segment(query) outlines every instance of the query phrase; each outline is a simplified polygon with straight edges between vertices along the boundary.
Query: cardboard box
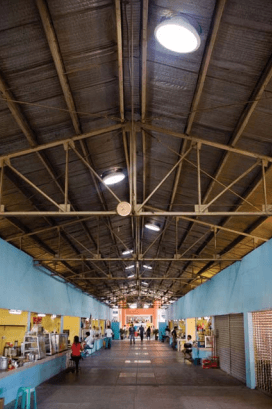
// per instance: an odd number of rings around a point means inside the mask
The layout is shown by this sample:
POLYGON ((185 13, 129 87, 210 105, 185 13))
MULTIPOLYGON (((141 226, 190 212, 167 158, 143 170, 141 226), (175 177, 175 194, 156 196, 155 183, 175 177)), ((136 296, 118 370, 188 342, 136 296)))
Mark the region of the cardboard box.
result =
POLYGON ((4 398, 0 398, 0 409, 4 409, 4 398))

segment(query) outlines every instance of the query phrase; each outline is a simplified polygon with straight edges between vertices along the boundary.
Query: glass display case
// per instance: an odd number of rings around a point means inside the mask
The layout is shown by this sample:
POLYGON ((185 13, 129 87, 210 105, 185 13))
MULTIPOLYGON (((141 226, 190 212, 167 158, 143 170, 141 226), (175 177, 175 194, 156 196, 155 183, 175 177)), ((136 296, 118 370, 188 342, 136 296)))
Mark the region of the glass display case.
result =
POLYGON ((46 351, 46 355, 52 355, 56 353, 57 351, 56 338, 56 334, 54 333, 46 333, 48 334, 44 334, 45 344, 46 351))
POLYGON ((40 335, 25 334, 24 341, 22 344, 22 354, 26 356, 30 356, 35 359, 41 359, 45 357, 46 356, 46 352, 44 336, 40 335))
POLYGON ((64 334, 53 334, 55 335, 56 343, 56 353, 64 351, 68 349, 68 334, 62 333, 64 334))

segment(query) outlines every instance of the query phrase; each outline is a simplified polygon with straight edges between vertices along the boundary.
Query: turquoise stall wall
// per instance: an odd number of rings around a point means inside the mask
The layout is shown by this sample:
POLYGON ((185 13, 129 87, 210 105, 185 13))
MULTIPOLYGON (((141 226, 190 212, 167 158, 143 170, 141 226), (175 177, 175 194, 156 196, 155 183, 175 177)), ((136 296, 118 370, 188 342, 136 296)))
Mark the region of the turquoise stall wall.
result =
POLYGON ((244 313, 245 333, 246 359, 247 386, 254 388, 255 386, 254 352, 252 346, 252 327, 251 312, 256 311, 272 309, 272 240, 270 240, 244 257, 242 261, 237 262, 222 271, 210 280, 190 292, 169 307, 166 312, 167 320, 198 317, 240 313, 244 313))
POLYGON ((176 319, 200 317, 201 316, 220 315, 234 313, 242 313, 270 309, 272 308, 272 239, 244 257, 243 260, 235 263, 218 274, 210 280, 190 292, 169 307, 166 314, 168 320, 176 319))
POLYGON ((47 362, 40 362, 31 368, 27 368, 21 371, 13 371, 10 375, 5 378, 0 380, 0 388, 1 392, 0 396, 5 398, 5 405, 6 405, 16 399, 18 389, 21 387, 27 387, 25 386, 35 387, 44 382, 48 379, 54 376, 66 368, 66 355, 63 355, 47 362))
POLYGON ((40 267, 34 267, 32 257, 21 251, 10 244, 0 239, 0 308, 11 309, 17 309, 34 312, 67 316, 88 317, 91 315, 100 319, 106 319, 110 320, 111 314, 111 309, 93 298, 60 279, 51 277, 49 271, 40 267))

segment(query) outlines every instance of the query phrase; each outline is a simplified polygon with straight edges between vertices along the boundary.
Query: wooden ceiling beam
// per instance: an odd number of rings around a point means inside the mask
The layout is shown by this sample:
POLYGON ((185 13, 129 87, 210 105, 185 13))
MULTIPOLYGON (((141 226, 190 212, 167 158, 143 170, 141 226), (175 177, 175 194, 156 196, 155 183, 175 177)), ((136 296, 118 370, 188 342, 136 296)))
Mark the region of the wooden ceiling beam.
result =
POLYGON ((116 23, 117 33, 117 39, 118 61, 118 66, 119 88, 119 96, 120 112, 121 122, 124 122, 125 117, 124 106, 124 87, 123 66, 123 56, 122 35, 122 26, 121 7, 120 0, 115 0, 116 23))
MULTIPOLYGON (((246 105, 239 119, 228 144, 232 147, 235 147, 237 144, 256 107, 264 92, 266 87, 270 81, 272 77, 272 54, 267 63, 265 68, 260 77, 254 89, 250 98, 250 102, 246 105)), ((203 203, 206 203, 210 195, 215 184, 215 180, 219 178, 227 161, 230 157, 230 151, 225 151, 220 163, 214 175, 213 179, 209 185, 203 198, 203 203)), ((248 200, 251 194, 259 187, 262 182, 261 178, 256 178, 256 182, 248 193, 244 199, 248 200)), ((182 246, 191 231, 194 225, 193 221, 189 226, 189 227, 181 243, 182 246)), ((224 225, 230 220, 230 216, 221 223, 224 225)), ((260 225, 263 221, 263 218, 260 218, 260 225)))
POLYGON ((207 74, 213 51, 216 41, 220 25, 226 2, 226 0, 217 0, 214 11, 214 15, 212 21, 209 35, 207 41, 203 57, 201 64, 197 82, 195 92, 194 94, 189 116, 186 125, 185 132, 188 136, 191 131, 193 123, 203 90, 207 74))
MULTIPOLYGON (((189 115, 185 129, 185 134, 189 135, 191 131, 197 108, 199 104, 204 86, 212 54, 218 33, 226 1, 227 0, 217 0, 215 7, 211 26, 209 35, 207 41, 201 64, 197 82, 191 106, 189 115)), ((176 171, 171 197, 169 208, 167 209, 171 211, 174 203, 178 187, 181 172, 183 164, 183 160, 179 165, 176 171)), ((180 155, 183 156, 187 148, 187 141, 183 141, 180 148, 180 155)), ((170 270, 171 264, 170 265, 168 271, 170 270)), ((161 242, 163 242, 163 235, 161 242)))
POLYGON ((147 44, 148 22, 148 0, 143 0, 142 5, 142 36, 141 59, 141 65, 142 69, 141 74, 141 115, 142 121, 144 124, 146 117, 147 94, 147 44))
POLYGON ((51 17, 46 0, 36 0, 36 3, 40 16, 44 30, 48 43, 55 66, 63 93, 75 131, 77 135, 81 134, 81 128, 76 109, 73 97, 71 91, 67 76, 65 73, 65 70, 63 60, 61 56, 59 45, 51 17))

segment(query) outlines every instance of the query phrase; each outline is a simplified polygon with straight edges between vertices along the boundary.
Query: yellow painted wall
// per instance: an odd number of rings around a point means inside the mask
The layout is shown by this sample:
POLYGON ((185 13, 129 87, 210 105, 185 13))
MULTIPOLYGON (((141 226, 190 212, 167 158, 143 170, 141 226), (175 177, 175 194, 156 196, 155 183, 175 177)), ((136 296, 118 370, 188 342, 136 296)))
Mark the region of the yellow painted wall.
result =
POLYGON ((191 335, 192 337, 192 341, 196 340, 196 323, 195 318, 189 318, 191 319, 186 319, 186 339, 188 335, 191 335))
POLYGON ((22 313, 23 314, 19 315, 10 314, 8 309, 0 309, 0 325, 23 325, 27 326, 27 320, 28 314, 26 311, 22 311, 22 313))
POLYGON ((27 328, 27 321, 28 313, 24 311, 19 315, 14 315, 9 313, 9 310, 5 309, 0 309, 0 355, 2 355, 4 351, 4 347, 7 342, 14 343, 17 339, 19 347, 23 341, 24 336, 27 328))
MULTIPOLYGON (((51 318, 51 315, 45 315, 47 316, 43 317, 42 318, 41 324, 44 329, 49 332, 55 332, 60 333, 61 320, 60 316, 58 316, 54 319, 51 318)), ((38 315, 35 313, 31 313, 31 329, 33 325, 33 317, 35 317, 38 315)))
POLYGON ((105 332, 105 320, 99 320, 99 329, 101 329, 102 336, 105 332), (101 328, 102 326, 102 330, 101 328))
POLYGON ((70 331, 68 339, 72 345, 74 338, 74 336, 78 336, 81 337, 80 330, 80 317, 64 316, 63 321, 63 330, 68 330, 70 331))
POLYGON ((181 321, 181 319, 178 323, 178 327, 185 335, 185 321, 181 321))

